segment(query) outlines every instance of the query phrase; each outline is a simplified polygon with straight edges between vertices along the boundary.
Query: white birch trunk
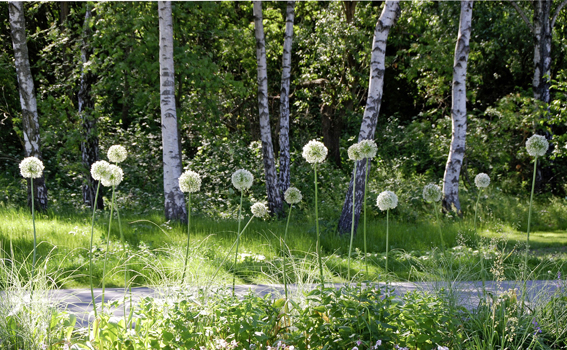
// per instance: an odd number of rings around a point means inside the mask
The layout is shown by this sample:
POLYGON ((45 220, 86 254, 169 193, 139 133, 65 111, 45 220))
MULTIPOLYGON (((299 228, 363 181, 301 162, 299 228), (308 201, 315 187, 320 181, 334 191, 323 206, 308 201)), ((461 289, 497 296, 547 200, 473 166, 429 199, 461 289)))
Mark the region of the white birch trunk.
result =
POLYGON ((461 9, 458 35, 454 57, 452 92, 452 107, 451 111, 452 125, 452 138, 443 181, 443 208, 448 211, 455 211, 458 215, 462 215, 459 197, 459 178, 465 151, 466 132, 467 126, 466 93, 466 83, 467 65, 470 48, 469 44, 471 32, 473 1, 469 0, 463 0, 461 3, 461 9))
POLYGON ((162 131, 163 165, 163 171, 165 206, 165 216, 167 220, 177 220, 184 221, 187 219, 184 196, 179 187, 178 180, 182 172, 181 152, 179 138, 175 99, 174 63, 173 58, 173 32, 172 9, 171 1, 158 1, 160 43, 159 44, 160 80, 161 115, 162 131))
POLYGON ((289 101, 290 83, 291 61, 291 53, 293 37, 294 11, 295 1, 288 1, 287 3, 285 36, 284 40, 282 62, 282 74, 280 98, 280 124, 279 143, 280 147, 279 166, 279 184, 280 196, 290 187, 290 146, 289 135, 290 113, 289 101))
POLYGON ((282 213, 282 200, 279 189, 277 185, 277 178, 274 155, 270 124, 268 104, 267 67, 266 60, 265 43, 263 26, 262 5, 261 1, 254 1, 253 6, 256 43, 257 63, 258 95, 259 115, 260 129, 264 162, 265 178, 269 210, 272 215, 282 213))
POLYGON ((539 0, 534 2, 533 30, 534 40, 534 75, 532 84, 535 99, 548 103, 550 102, 550 75, 551 53, 552 30, 550 18, 551 6, 551 1, 539 0))
POLYGON ((80 78, 80 87, 78 95, 78 111, 81 124, 81 134, 82 138, 80 147, 82 156, 82 162, 85 169, 85 182, 83 185, 83 202, 88 204, 92 207, 94 203, 98 209, 103 209, 103 204, 102 195, 99 195, 96 205, 94 202, 96 194, 96 182, 92 177, 90 171, 91 165, 99 159, 98 148, 98 137, 96 131, 97 121, 92 115, 94 104, 91 94, 91 89, 93 78, 92 73, 86 68, 92 51, 89 44, 91 34, 90 23, 92 17, 91 6, 87 1, 86 6, 85 20, 83 26, 83 37, 81 49, 81 56, 82 70, 80 78))
MULTIPOLYGON (((14 58, 19 88, 20 100, 22 111, 22 127, 24 142, 25 153, 26 157, 34 156, 42 160, 41 150, 40 133, 37 106, 33 79, 31 72, 26 38, 23 2, 9 2, 9 18, 11 30, 11 34, 14 51, 14 58)), ((34 180, 34 194, 36 206, 39 210, 43 210, 47 209, 47 190, 44 175, 43 177, 34 180)), ((28 179, 28 204, 31 208, 31 193, 30 182, 28 179)))
MULTIPOLYGON (((369 90, 358 139, 359 142, 366 139, 374 139, 378 117, 381 105, 383 90, 385 67, 385 59, 387 39, 391 28, 393 27, 400 15, 400 10, 399 1, 386 1, 382 12, 376 25, 372 47, 370 69, 369 90)), ((338 226, 339 233, 343 234, 351 231, 353 203, 353 181, 356 181, 355 206, 355 232, 357 228, 364 196, 366 168, 366 160, 357 162, 356 180, 352 176, 346 196, 338 226)))

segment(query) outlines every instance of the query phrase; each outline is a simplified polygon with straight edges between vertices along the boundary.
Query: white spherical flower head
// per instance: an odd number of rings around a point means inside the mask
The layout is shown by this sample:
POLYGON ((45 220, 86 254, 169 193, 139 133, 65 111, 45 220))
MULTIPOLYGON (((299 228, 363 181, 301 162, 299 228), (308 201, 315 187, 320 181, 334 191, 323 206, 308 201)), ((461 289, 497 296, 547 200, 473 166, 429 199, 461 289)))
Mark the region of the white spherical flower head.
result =
POLYGON ((303 147, 303 151, 302 155, 306 160, 307 162, 312 164, 315 163, 320 163, 324 161, 327 155, 328 151, 324 144, 320 142, 315 140, 311 140, 303 147))
POLYGON ((433 202, 437 202, 441 200, 442 194, 441 190, 439 186, 435 184, 429 184, 424 187, 423 193, 423 197, 425 201, 429 203, 433 202))
POLYGON ((182 192, 194 193, 200 190, 201 182, 201 178, 199 174, 190 170, 186 170, 179 178, 179 185, 182 192))
POLYGON ((490 177, 485 173, 479 173, 475 178, 475 185, 480 189, 488 187, 490 183, 490 177))
POLYGON ((390 191, 385 191, 381 193, 380 193, 377 198, 377 205, 379 209, 383 211, 396 208, 398 203, 398 198, 396 194, 390 191))
POLYGON ((107 162, 103 160, 95 162, 91 166, 91 175, 94 180, 99 181, 108 176, 109 176, 109 172, 110 164, 107 162))
POLYGON ((548 149, 549 144, 545 137, 541 135, 534 135, 527 139, 526 146, 527 150, 530 155, 534 157, 539 157, 544 156, 548 149))
POLYGON ((107 153, 108 158, 111 162, 115 163, 119 163, 123 162, 126 158, 127 156, 127 152, 125 148, 123 146, 119 145, 114 145, 109 148, 109 149, 107 153))
POLYGON ((359 142, 360 149, 361 155, 362 153, 363 158, 370 158, 370 159, 375 157, 377 152, 377 147, 376 143, 372 140, 363 140, 359 142))
POLYGON ((244 169, 240 169, 236 171, 235 171, 232 176, 232 182, 235 188, 241 191, 249 189, 252 185, 254 178, 252 174, 248 171, 244 169))
POLYGON ((259 203, 259 202, 252 205, 251 210, 252 213, 255 217, 262 218, 268 215, 269 210, 268 209, 263 203, 259 203))
POLYGON ((364 159, 364 155, 363 157, 360 147, 360 145, 359 143, 351 145, 348 149, 348 156, 350 160, 357 161, 364 159))
POLYGON ((284 198, 287 203, 291 205, 299 203, 302 199, 302 195, 300 190, 294 187, 290 187, 285 191, 284 196, 284 198))
POLYGON ((44 168, 42 161, 35 157, 26 157, 20 162, 19 166, 21 174, 25 178, 39 178, 42 176, 44 168))
POLYGON ((119 185, 122 182, 123 178, 123 172, 121 168, 115 165, 109 165, 108 171, 108 175, 107 176, 102 178, 101 180, 103 186, 108 187, 114 186, 115 187, 119 185))

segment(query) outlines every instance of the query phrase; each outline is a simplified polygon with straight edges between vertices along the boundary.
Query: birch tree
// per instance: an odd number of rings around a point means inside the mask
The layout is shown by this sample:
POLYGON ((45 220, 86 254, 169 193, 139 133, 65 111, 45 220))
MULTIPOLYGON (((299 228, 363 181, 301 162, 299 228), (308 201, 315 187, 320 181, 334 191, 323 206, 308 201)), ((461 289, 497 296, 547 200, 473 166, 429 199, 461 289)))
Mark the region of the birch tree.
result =
POLYGON ((467 123, 466 106, 466 84, 467 66, 470 48, 469 44, 471 32, 473 1, 469 0, 463 0, 461 3, 461 8, 458 34, 454 57, 452 91, 452 106, 451 110, 452 128, 452 136, 449 154, 444 175, 443 184, 443 208, 448 211, 454 211, 461 216, 461 208, 459 198, 459 178, 465 151, 467 123))
MULTIPOLYGON (((90 25, 92 14, 90 3, 86 2, 86 7, 85 18, 83 26, 83 35, 81 49, 81 57, 82 69, 80 77, 80 87, 78 95, 78 111, 81 123, 81 131, 82 137, 80 146, 82 158, 82 162, 85 169, 86 180, 83 186, 83 202, 93 206, 96 193, 96 184, 90 173, 91 165, 99 159, 98 150, 98 138, 96 130, 97 122, 92 114, 94 102, 91 96, 91 88, 93 80, 93 75, 88 68, 88 63, 92 50, 89 43, 90 37, 92 33, 90 25)), ((103 209, 103 201, 102 196, 99 196, 96 205, 98 209, 103 209)))
POLYGON ((289 129, 290 114, 289 99, 291 68, 291 53, 293 37, 293 29, 295 10, 295 1, 288 1, 286 11, 286 22, 282 61, 282 74, 280 98, 280 124, 279 143, 280 147, 279 164, 279 181, 278 185, 281 196, 287 190, 290 185, 290 152, 289 129))
POLYGON ((270 124, 268 104, 268 92, 267 71, 265 43, 263 24, 262 7, 261 1, 253 1, 253 9, 255 29, 257 64, 258 98, 260 130, 262 145, 265 178, 269 209, 271 214, 279 215, 282 211, 282 198, 277 183, 277 178, 274 155, 270 124))
POLYGON ((553 0, 537 0, 531 1, 533 8, 533 24, 529 19, 517 2, 513 0, 509 0, 512 6, 516 9, 520 16, 530 29, 533 36, 534 44, 534 56, 533 60, 534 72, 532 83, 534 98, 546 103, 550 103, 550 75, 551 55, 552 33, 554 27, 558 16, 560 12, 567 4, 567 0, 563 0, 556 8, 552 17, 550 17, 553 0))
MULTIPOLYGON (((368 139, 372 140, 375 136, 377 122, 382 100, 385 68, 385 63, 386 45, 389 32, 396 22, 400 14, 400 10, 399 1, 386 1, 375 28, 371 54, 369 88, 367 99, 358 139, 358 142, 368 139)), ((365 187, 366 159, 357 162, 356 168, 360 170, 356 172, 356 178, 354 178, 354 171, 347 192, 338 227, 340 234, 350 232, 352 220, 352 210, 355 209, 355 232, 357 227, 363 200, 365 187), (355 203, 353 206, 353 182, 356 181, 355 203)))
MULTIPOLYGON (((42 161, 40 136, 39 121, 33 78, 31 73, 25 28, 25 22, 23 2, 9 2, 9 18, 14 55, 15 66, 17 75, 19 95, 22 112, 22 128, 25 153, 26 157, 34 156, 42 161)), ((34 189, 33 193, 35 198, 31 198, 31 192, 30 183, 28 180, 28 203, 31 208, 31 201, 35 200, 35 207, 41 210, 47 210, 47 190, 44 175, 33 181, 34 189)))
POLYGON ((160 97, 162 132, 163 172, 165 207, 165 216, 167 220, 179 220, 183 221, 187 219, 184 196, 179 187, 178 180, 182 172, 181 154, 176 110, 175 95, 174 63, 173 56, 173 32, 172 9, 171 1, 158 1, 159 23, 159 33, 160 37, 159 44, 160 82, 160 97))

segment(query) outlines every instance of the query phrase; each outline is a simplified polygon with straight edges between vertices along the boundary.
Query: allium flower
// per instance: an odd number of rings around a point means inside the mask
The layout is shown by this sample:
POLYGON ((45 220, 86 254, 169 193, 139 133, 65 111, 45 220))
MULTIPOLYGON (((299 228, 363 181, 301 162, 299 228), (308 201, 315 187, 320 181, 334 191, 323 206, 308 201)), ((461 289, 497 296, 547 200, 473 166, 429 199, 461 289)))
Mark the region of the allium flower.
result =
POLYGON ((253 204, 251 208, 251 211, 254 216, 260 218, 262 218, 268 215, 269 210, 268 209, 263 203, 257 202, 258 203, 253 204))
POLYGON ((109 148, 107 155, 110 161, 115 163, 119 163, 123 162, 126 158, 127 156, 127 152, 126 150, 123 146, 119 145, 114 145, 109 148))
POLYGON ((364 157, 362 154, 361 149, 359 143, 351 145, 348 149, 348 156, 350 160, 357 161, 364 159, 364 157))
POLYGON ((526 143, 526 147, 529 154, 534 157, 539 157, 545 155, 548 149, 549 145, 549 144, 545 137, 540 135, 534 135, 528 139, 526 143))
POLYGON ((199 174, 190 170, 186 170, 179 178, 179 186, 182 192, 186 192, 193 193, 199 191, 201 184, 201 178, 199 174))
POLYGON ((20 162, 19 166, 21 174, 24 178, 41 178, 44 168, 42 161, 35 157, 26 157, 20 162))
POLYGON ((380 193, 378 197, 377 198, 377 205, 379 209, 383 211, 396 208, 398 203, 398 198, 395 193, 394 193, 390 191, 385 191, 381 193, 380 193))
POLYGON ((110 164, 108 170, 108 176, 104 177, 101 179, 102 185, 106 187, 117 186, 122 182, 123 178, 123 172, 121 168, 115 165, 110 164))
POLYGON ((235 188, 241 191, 249 189, 252 185, 254 178, 252 174, 248 171, 244 169, 240 169, 236 171, 235 171, 232 176, 232 182, 235 188))
POLYGON ((490 183, 490 178, 487 174, 483 173, 479 173, 475 178, 475 184, 479 189, 488 187, 490 183))
POLYGON ((423 197, 425 201, 429 203, 433 202, 437 202, 441 200, 442 194, 440 187, 435 184, 429 184, 424 187, 423 193, 423 197))
POLYGON ((284 196, 284 198, 287 203, 291 205, 299 203, 302 199, 302 195, 300 190, 294 187, 290 187, 285 191, 284 196))
POLYGON ((110 164, 107 162, 103 160, 95 162, 91 166, 91 175, 93 179, 99 181, 108 176, 109 176, 109 170, 110 164))
POLYGON ((372 140, 363 140, 359 142, 360 150, 361 153, 363 158, 374 158, 376 155, 377 151, 377 147, 376 143, 372 140))
POLYGON ((303 151, 302 155, 308 163, 320 163, 324 161, 327 155, 328 151, 324 144, 320 142, 315 140, 311 140, 303 147, 303 151))

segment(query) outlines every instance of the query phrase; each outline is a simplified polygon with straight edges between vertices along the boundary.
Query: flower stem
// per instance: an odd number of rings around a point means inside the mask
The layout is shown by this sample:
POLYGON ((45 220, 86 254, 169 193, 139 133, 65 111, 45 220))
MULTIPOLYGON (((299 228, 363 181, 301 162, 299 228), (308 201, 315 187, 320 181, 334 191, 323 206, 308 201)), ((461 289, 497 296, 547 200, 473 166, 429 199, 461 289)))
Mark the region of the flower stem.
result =
POLYGON ((104 312, 104 303, 105 283, 106 265, 107 261, 107 257, 109 248, 110 238, 111 226, 112 222, 114 205, 115 197, 115 186, 113 186, 112 189, 112 197, 110 214, 109 221, 108 231, 107 236, 106 238, 107 242, 104 261, 103 265, 102 284, 101 310, 101 312, 104 312))
POLYGON ((363 197, 364 205, 364 223, 363 228, 364 228, 363 232, 364 244, 364 257, 365 265, 366 279, 367 281, 369 277, 368 268, 367 249, 366 228, 366 212, 367 182, 369 167, 370 158, 367 158, 366 161, 365 183, 364 190, 364 199, 363 197))
POLYGON ((352 196, 353 194, 352 203, 352 210, 351 231, 349 250, 348 261, 347 281, 350 282, 350 270, 351 256, 353 241, 354 234, 355 218, 355 199, 356 179, 357 161, 355 161, 353 180, 353 189, 352 196))
MULTIPOLYGON (((238 219, 238 231, 237 235, 236 246, 234 264, 234 268, 236 268, 238 251, 241 232, 240 230, 241 220, 242 203, 243 197, 243 192, 241 189, 241 194, 240 201, 238 219)), ((235 283, 236 275, 237 274, 233 273, 233 280, 232 293, 234 297, 235 291, 235 283)))
POLYGON ((389 209, 387 209, 387 221, 386 240, 386 259, 385 270, 387 274, 388 272, 388 266, 389 240, 389 209))
POLYGON ((188 209, 188 222, 187 241, 186 256, 185 256, 183 272, 182 277, 182 283, 185 284, 185 277, 187 264, 189 251, 190 237, 191 214, 191 194, 189 191, 188 196, 189 194, 188 209))
POLYGON ((33 244, 33 258, 32 262, 31 279, 31 295, 33 296, 34 275, 34 271, 36 260, 36 249, 37 251, 36 244, 36 237, 35 216, 35 211, 34 204, 35 200, 34 195, 34 190, 33 177, 30 177, 30 181, 32 210, 32 219, 34 235, 33 244))
POLYGON ((525 257, 524 266, 523 277, 524 283, 522 297, 522 307, 523 309, 525 298, 526 293, 527 273, 528 264, 529 246, 530 230, 531 218, 533 198, 535 187, 536 176, 537 166, 537 156, 534 160, 534 165, 532 185, 531 193, 530 197, 528 217, 527 232, 527 237, 525 257))
MULTIPOLYGON (((481 272, 482 285, 483 289, 483 294, 485 291, 485 275, 484 258, 484 254, 482 250, 482 249, 479 250, 480 254, 481 272)), ((477 199, 475 206, 475 211, 474 224, 475 234, 478 234, 477 229, 476 221, 477 217, 478 203, 479 203, 480 195, 482 191, 482 188, 479 188, 477 199)))
POLYGON ((125 266, 124 269, 124 315, 125 325, 127 328, 128 324, 126 309, 126 289, 127 291, 129 285, 128 280, 127 260, 128 260, 126 252, 126 248, 125 241, 123 233, 121 226, 121 221, 119 211, 117 207, 116 209, 117 217, 118 221, 120 237, 123 249, 123 254, 125 255, 124 262, 125 266))
POLYGON ((320 235, 319 231, 318 208, 318 193, 317 188, 318 190, 317 183, 317 162, 314 165, 314 175, 315 197, 315 220, 316 228, 317 242, 316 247, 320 272, 321 292, 324 288, 324 280, 322 262, 321 258, 320 235))
POLYGON ((293 204, 291 204, 289 210, 285 231, 282 250, 283 252, 283 264, 284 282, 285 296, 287 301, 288 295, 287 282, 286 261, 287 252, 283 250, 284 247, 287 247, 286 243, 288 228, 290 220, 293 204))
POLYGON ((442 247, 443 252, 445 252, 445 245, 444 241, 441 227, 441 223, 439 219, 438 211, 436 202, 434 202, 434 210, 438 224, 438 225, 440 236, 442 247))
POLYGON ((97 312, 96 303, 94 295, 93 278, 93 248, 94 226, 94 222, 98 196, 100 187, 100 180, 98 183, 96 193, 94 200, 92 204, 93 208, 93 211, 91 227, 91 234, 89 254, 89 267, 90 283, 90 287, 92 302, 95 318, 97 320, 97 312))

